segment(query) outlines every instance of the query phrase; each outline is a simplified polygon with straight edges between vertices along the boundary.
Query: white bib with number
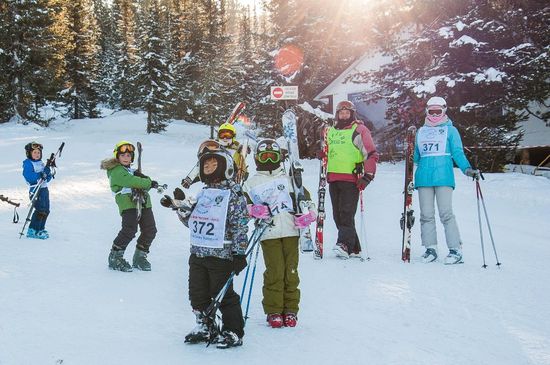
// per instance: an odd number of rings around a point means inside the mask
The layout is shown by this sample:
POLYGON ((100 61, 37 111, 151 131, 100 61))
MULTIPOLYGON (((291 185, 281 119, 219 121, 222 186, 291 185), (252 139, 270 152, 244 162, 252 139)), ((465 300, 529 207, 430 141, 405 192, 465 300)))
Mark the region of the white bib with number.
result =
POLYGON ((419 129, 418 133, 417 144, 421 157, 435 156, 439 156, 446 155, 446 149, 448 130, 447 126, 439 127, 430 127, 424 126, 419 129))
POLYGON ((223 248, 224 244, 226 221, 231 190, 218 189, 202 189, 197 197, 197 203, 189 219, 189 225, 191 237, 190 241, 192 245, 196 246, 212 248, 223 248))
POLYGON ((250 190, 250 195, 251 199, 254 204, 267 204, 271 210, 271 214, 274 216, 284 211, 293 212, 293 204, 290 195, 290 191, 288 179, 283 178, 279 178, 257 186, 250 190))

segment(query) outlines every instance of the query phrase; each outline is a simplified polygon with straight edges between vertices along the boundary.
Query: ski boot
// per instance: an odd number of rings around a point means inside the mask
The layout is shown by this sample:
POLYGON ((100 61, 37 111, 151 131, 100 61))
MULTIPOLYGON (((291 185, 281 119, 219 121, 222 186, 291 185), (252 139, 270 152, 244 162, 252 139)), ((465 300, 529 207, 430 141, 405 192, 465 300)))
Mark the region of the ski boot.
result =
POLYGON ((445 266, 446 265, 460 264, 464 262, 463 259, 461 251, 458 249, 450 249, 449 253, 445 259, 444 262, 445 266))
POLYGON ((151 265, 149 261, 147 259, 147 252, 141 250, 137 248, 136 249, 133 258, 133 268, 136 268, 143 271, 151 271, 151 265))
POLYGON ((124 251, 120 250, 120 251, 111 250, 111 251, 108 258, 108 265, 110 269, 125 272, 130 272, 133 270, 130 264, 124 259, 123 254, 124 256, 124 251))
POLYGON ((242 338, 239 338, 238 335, 231 331, 226 330, 222 332, 216 345, 217 348, 224 349, 232 347, 242 346, 243 343, 242 338))
POLYGON ((437 258, 438 257, 436 249, 432 247, 428 247, 426 250, 426 251, 421 257, 423 262, 425 263, 429 263, 435 261, 437 258))
POLYGON ((350 254, 349 256, 347 245, 343 243, 338 243, 334 246, 333 250, 338 258, 343 259, 348 259, 350 258, 350 254))
POLYGON ((27 238, 42 239, 46 239, 49 237, 46 231, 46 234, 43 234, 42 231, 38 231, 34 229, 30 228, 29 228, 26 236, 27 238))
POLYGON ((210 339, 210 332, 204 314, 200 311, 194 310, 196 317, 196 321, 197 325, 195 327, 190 333, 185 336, 184 343, 195 344, 203 342, 209 343, 210 339))
POLYGON ((275 313, 273 314, 268 314, 267 317, 267 321, 269 326, 273 328, 279 328, 283 327, 283 317, 281 314, 275 313))
POLYGON ((287 327, 295 327, 297 324, 297 315, 294 313, 289 313, 291 312, 283 314, 283 318, 284 326, 287 327))

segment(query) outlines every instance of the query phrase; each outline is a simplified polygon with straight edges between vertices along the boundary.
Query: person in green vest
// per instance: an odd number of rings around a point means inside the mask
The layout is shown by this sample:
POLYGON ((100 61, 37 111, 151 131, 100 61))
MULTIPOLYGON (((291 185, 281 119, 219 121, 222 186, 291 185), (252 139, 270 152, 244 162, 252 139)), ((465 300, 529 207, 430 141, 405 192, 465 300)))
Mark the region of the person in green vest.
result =
POLYGON ((107 171, 111 190, 115 197, 122 220, 121 229, 114 241, 108 259, 108 265, 110 269, 125 272, 131 272, 133 268, 145 271, 151 271, 151 265, 147 258, 151 244, 157 231, 148 190, 158 187, 158 183, 130 167, 135 157, 135 146, 127 141, 118 142, 113 151, 113 158, 104 159, 101 163, 101 168, 107 171), (132 266, 123 257, 126 248, 135 236, 139 226, 141 233, 137 240, 132 266), (132 189, 142 189, 145 198, 145 202, 138 222, 137 204, 132 199, 132 189))
POLYGON ((338 232, 337 242, 333 249, 337 257, 344 259, 352 257, 360 257, 361 248, 359 238, 356 231, 354 218, 356 213, 360 192, 374 179, 376 171, 376 163, 379 157, 370 132, 363 122, 356 119, 356 108, 352 102, 345 100, 337 104, 335 116, 336 124, 329 128, 327 135, 328 154, 327 159, 327 180, 329 184, 329 191, 333 208, 333 216, 338 232))

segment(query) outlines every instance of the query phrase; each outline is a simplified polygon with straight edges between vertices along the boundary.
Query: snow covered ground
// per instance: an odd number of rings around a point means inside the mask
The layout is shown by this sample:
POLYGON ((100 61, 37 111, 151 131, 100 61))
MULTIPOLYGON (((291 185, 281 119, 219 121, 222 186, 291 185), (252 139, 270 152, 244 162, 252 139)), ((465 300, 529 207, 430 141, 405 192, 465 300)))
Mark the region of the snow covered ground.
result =
MULTIPOLYGON (((12 124, 0 125, 0 193, 23 202, 20 212, 22 222, 26 213, 26 188, 21 172, 25 144, 33 139, 43 143, 48 156, 65 140, 66 148, 58 163, 57 177, 50 187, 52 207, 47 227, 52 237, 46 241, 17 238, 23 223, 11 224, 11 207, 0 201, 0 364, 257 364, 550 364, 550 320, 548 313, 550 286, 548 223, 550 219, 550 179, 519 174, 487 174, 482 186, 502 267, 498 270, 486 232, 487 269, 482 268, 474 184, 456 170, 455 212, 461 231, 465 261, 464 265, 421 264, 419 221, 413 229, 413 262, 404 265, 400 258, 403 165, 380 164, 376 179, 365 192, 367 242, 371 262, 337 260, 330 250, 337 236, 327 201, 326 257, 320 262, 305 254, 301 256, 300 269, 302 296, 298 327, 273 330, 267 327, 261 305, 262 259, 259 263, 243 348, 224 350, 182 343, 185 335, 195 324, 187 297, 188 232, 172 212, 159 205, 160 194, 152 193, 158 233, 151 250, 152 272, 121 273, 107 270, 107 254, 121 222, 104 172, 99 169, 100 160, 111 155, 114 144, 121 139, 143 142, 143 172, 174 189, 195 163, 196 146, 210 134, 206 127, 175 121, 163 135, 146 135, 144 114, 117 113, 103 119, 55 122, 50 129, 12 124)), ((318 161, 304 161, 306 186, 316 195, 318 161)), ((447 253, 439 222, 440 257, 447 253)), ((242 283, 242 273, 235 284, 239 294, 242 283)), ((135 242, 125 255, 131 257, 135 242)), ((417 221, 420 214, 415 200, 417 221)))

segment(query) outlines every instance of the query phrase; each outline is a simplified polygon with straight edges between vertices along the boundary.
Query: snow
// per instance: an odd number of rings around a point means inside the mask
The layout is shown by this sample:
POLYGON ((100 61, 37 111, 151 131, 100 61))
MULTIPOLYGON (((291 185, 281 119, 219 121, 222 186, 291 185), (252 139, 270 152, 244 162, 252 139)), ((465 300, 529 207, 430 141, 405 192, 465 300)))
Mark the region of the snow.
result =
POLYGON ((523 43, 521 44, 516 46, 508 49, 504 49, 499 52, 509 57, 514 57, 516 56, 516 52, 523 49, 523 48, 532 47, 532 44, 530 43, 523 43))
POLYGON ((457 30, 460 32, 466 27, 468 26, 461 21, 458 21, 458 22, 453 25, 457 28, 457 30))
POLYGON ((506 77, 506 73, 498 70, 492 67, 489 67, 481 73, 478 73, 474 78, 474 83, 491 82, 502 82, 503 77, 506 77))
POLYGON ((451 38, 454 36, 454 32, 453 32, 451 27, 444 27, 440 28, 438 33, 442 38, 447 39, 451 38))
MULTIPOLYGON (((121 223, 104 171, 99 170, 99 160, 111 156, 114 144, 123 139, 143 142, 143 171, 173 189, 194 165, 197 144, 209 136, 209 127, 179 121, 171 124, 163 135, 146 135, 146 114, 106 113, 102 120, 54 121, 50 129, 12 123, 0 125, 0 193, 22 202, 21 219, 26 215, 26 188, 20 171, 24 144, 34 139, 44 144, 47 155, 65 141, 67 146, 58 161, 58 176, 50 185, 52 209, 47 226, 52 236, 47 242, 17 237, 23 223, 11 224, 12 207, 0 201, 0 365, 39 364, 309 364, 531 364, 550 364, 550 318, 546 312, 550 298, 549 265, 550 249, 546 227, 550 219, 550 179, 516 173, 486 175, 482 187, 502 267, 498 270, 486 231, 485 238, 488 269, 482 269, 474 183, 455 169, 457 187, 454 193, 454 207, 464 245, 465 264, 448 267, 439 262, 424 265, 417 259, 421 253, 417 194, 413 203, 417 222, 413 229, 412 263, 400 262, 403 164, 380 164, 376 178, 365 191, 366 228, 370 261, 339 261, 330 252, 336 236, 328 193, 324 260, 316 262, 309 253, 300 256, 301 306, 297 328, 268 329, 261 305, 262 261, 260 257, 244 343, 242 348, 225 350, 183 343, 184 335, 195 326, 187 296, 189 233, 170 210, 160 207, 158 193, 151 193, 158 233, 151 249, 152 272, 119 273, 107 270, 107 254, 121 223)), ((305 169, 304 183, 316 197, 318 161, 303 161, 305 169)), ((445 255, 444 236, 438 223, 440 257, 445 255)), ((241 273, 235 285, 239 295, 243 278, 241 273)), ((133 255, 134 240, 125 256, 133 255)), ((190 190, 197 193, 199 183, 190 190)))
POLYGON ((460 112, 467 112, 475 108, 481 104, 474 102, 470 102, 466 104, 461 106, 460 108, 460 112))
POLYGON ((465 35, 463 35, 458 39, 453 41, 448 45, 452 48, 456 48, 460 47, 465 44, 472 44, 475 49, 479 49, 479 46, 487 44, 486 42, 479 42, 469 36, 465 35))

